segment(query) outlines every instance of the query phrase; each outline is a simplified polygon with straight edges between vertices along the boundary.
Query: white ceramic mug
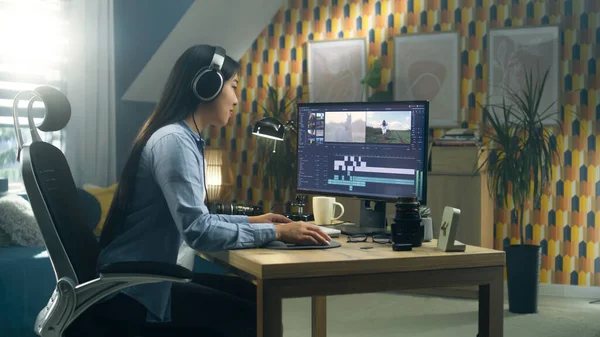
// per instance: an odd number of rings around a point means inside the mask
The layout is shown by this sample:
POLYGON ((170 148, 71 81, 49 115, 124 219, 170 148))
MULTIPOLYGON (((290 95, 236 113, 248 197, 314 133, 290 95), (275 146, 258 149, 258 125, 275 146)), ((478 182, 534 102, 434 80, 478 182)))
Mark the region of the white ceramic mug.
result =
POLYGON ((331 224, 333 220, 339 219, 344 213, 344 206, 340 203, 336 201, 334 197, 328 197, 320 196, 318 197, 313 197, 313 211, 315 222, 316 224, 321 225, 331 224), (334 207, 338 205, 341 211, 337 217, 334 216, 335 212, 334 207))

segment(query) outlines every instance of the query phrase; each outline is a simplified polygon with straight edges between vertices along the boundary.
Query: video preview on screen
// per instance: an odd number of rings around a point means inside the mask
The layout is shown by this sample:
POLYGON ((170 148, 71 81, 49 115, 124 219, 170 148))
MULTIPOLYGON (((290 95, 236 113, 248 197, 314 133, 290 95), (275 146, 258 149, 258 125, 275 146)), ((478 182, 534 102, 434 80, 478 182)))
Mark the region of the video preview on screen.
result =
POLYGON ((427 135, 428 129, 428 103, 420 102, 404 102, 300 103, 298 109, 298 190, 307 193, 342 195, 370 198, 393 199, 402 196, 410 196, 425 197, 427 135))
POLYGON ((330 111, 325 115, 324 124, 324 142, 331 142, 373 143, 394 144, 410 144, 411 140, 411 111, 401 111, 397 112, 383 111, 354 111, 350 112, 338 111, 330 111))

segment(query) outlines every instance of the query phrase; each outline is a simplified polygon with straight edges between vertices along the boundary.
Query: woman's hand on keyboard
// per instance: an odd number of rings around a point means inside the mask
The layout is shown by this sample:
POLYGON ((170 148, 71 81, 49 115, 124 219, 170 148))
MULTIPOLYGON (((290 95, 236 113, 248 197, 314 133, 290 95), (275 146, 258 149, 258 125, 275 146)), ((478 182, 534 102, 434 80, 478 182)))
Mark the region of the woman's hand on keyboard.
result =
POLYGON ((288 243, 299 244, 311 243, 315 245, 328 245, 331 238, 318 226, 300 221, 296 222, 291 222, 275 226, 276 232, 276 240, 288 243))
POLYGON ((249 216, 248 218, 250 223, 275 223, 273 224, 287 223, 291 222, 291 220, 283 215, 271 213, 267 213, 259 216, 249 216))

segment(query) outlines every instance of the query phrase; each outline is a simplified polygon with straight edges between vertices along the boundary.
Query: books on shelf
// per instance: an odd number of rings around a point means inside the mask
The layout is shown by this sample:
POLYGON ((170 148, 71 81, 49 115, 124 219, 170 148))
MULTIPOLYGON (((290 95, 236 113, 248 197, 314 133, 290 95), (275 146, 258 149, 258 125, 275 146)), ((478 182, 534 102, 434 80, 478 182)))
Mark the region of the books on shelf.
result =
POLYGON ((451 129, 442 136, 434 140, 433 143, 434 146, 477 146, 479 143, 479 136, 477 130, 467 129, 451 129))

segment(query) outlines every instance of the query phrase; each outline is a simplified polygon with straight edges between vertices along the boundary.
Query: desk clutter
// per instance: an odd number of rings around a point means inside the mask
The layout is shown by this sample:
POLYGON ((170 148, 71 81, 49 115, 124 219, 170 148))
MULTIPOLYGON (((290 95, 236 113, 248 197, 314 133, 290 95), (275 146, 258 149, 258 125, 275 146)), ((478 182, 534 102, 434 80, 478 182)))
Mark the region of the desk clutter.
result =
MULTIPOLYGON (((431 225, 430 210, 426 205, 421 205, 417 197, 398 197, 395 204, 396 212, 393 220, 388 230, 387 223, 379 227, 370 227, 371 222, 356 224, 345 221, 339 220, 344 214, 344 206, 333 197, 313 197, 313 208, 314 214, 302 212, 306 200, 296 204, 300 206, 298 213, 288 213, 284 215, 294 221, 306 221, 319 225, 322 230, 332 238, 337 238, 342 234, 347 236, 347 243, 357 243, 368 242, 369 236, 372 243, 385 244, 392 243, 392 251, 412 251, 413 248, 422 246, 423 242, 430 242, 433 238, 431 225), (335 215, 337 206, 339 213, 335 215)), ((439 236, 437 242, 437 249, 446 252, 458 252, 465 251, 466 245, 456 240, 461 210, 457 208, 446 206, 442 216, 439 236)), ((332 241, 329 246, 308 244, 291 244, 279 241, 274 241, 267 244, 262 248, 286 250, 326 249, 339 247, 342 245, 337 241, 332 241)))
MULTIPOLYGON (((424 219, 431 221, 431 217, 421 218, 422 209, 416 197, 407 197, 405 198, 398 198, 395 205, 396 211, 394 219, 389 231, 385 228, 366 227, 361 225, 354 224, 332 218, 332 215, 328 215, 331 225, 320 225, 321 229, 334 239, 342 234, 347 236, 347 243, 363 243, 392 244, 392 251, 411 251, 416 247, 421 247, 423 243, 432 240, 426 234, 424 219)), ((456 208, 445 206, 441 222, 441 228, 437 242, 437 249, 446 252, 464 252, 467 246, 459 241, 455 240, 458 229, 461 210, 456 208)), ((326 249, 340 247, 341 243, 337 241, 331 241, 329 246, 308 244, 290 244, 279 241, 274 241, 262 247, 269 249, 289 250, 326 249)), ((333 202, 329 201, 330 207, 333 211, 333 202)), ((373 247, 361 247, 361 249, 367 249, 373 247)))
MULTIPOLYGON (((391 240, 393 243, 392 249, 395 251, 410 251, 415 247, 420 247, 425 240, 425 226, 419 212, 419 202, 415 197, 409 198, 398 198, 396 205, 396 214, 393 222, 391 226, 391 240)), ((437 248, 446 252, 455 252, 465 251, 466 246, 462 243, 455 240, 458 229, 461 210, 456 208, 446 206, 441 221, 441 228, 438 240, 437 248)))
POLYGON ((443 135, 433 141, 433 146, 477 146, 480 141, 479 133, 477 130, 469 129, 463 129, 459 128, 449 130, 443 135))

